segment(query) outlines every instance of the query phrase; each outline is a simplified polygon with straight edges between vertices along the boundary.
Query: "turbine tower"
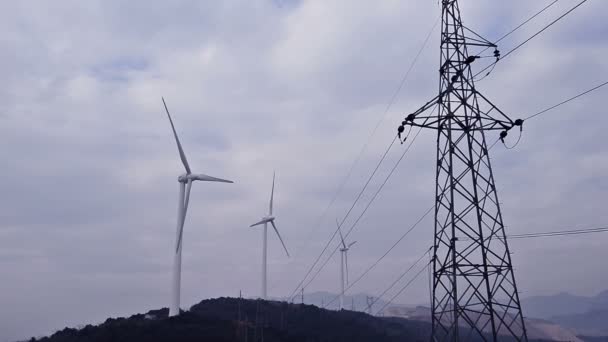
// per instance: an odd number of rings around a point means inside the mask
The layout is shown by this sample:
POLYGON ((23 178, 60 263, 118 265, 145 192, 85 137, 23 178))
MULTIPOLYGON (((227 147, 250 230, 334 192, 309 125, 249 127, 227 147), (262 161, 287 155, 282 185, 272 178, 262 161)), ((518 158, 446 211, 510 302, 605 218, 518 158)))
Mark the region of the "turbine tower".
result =
POLYGON ((265 300, 267 299, 267 227, 269 222, 271 224, 283 247, 288 257, 290 256, 288 251, 278 230, 275 224, 275 218, 273 215, 273 203, 275 180, 275 175, 273 172, 273 178, 272 187, 269 205, 269 211, 268 215, 263 217, 260 221, 249 226, 254 227, 263 224, 263 236, 262 259, 262 293, 261 298, 265 300))
POLYGON ((354 241, 347 245, 341 232, 340 226, 337 220, 336 222, 341 240, 342 246, 340 249, 341 254, 340 275, 341 273, 340 280, 340 310, 344 309, 344 302, 345 288, 349 285, 348 270, 348 250, 358 241, 354 241))
POLYGON ((433 258, 432 341, 499 340, 528 341, 502 217, 486 142, 486 131, 501 131, 500 138, 506 137, 509 130, 523 125, 523 119, 513 121, 488 100, 475 86, 471 65, 481 58, 501 58, 495 45, 463 25, 457 0, 442 0, 442 23, 439 76, 439 95, 405 118, 398 130, 400 137, 407 125, 435 129, 437 133, 436 190, 433 258), (495 52, 489 56, 481 54, 491 48, 495 52))
POLYGON ((181 267, 182 251, 183 229, 187 211, 192 184, 195 181, 206 181, 213 182, 234 183, 231 181, 201 174, 194 174, 192 173, 185 154, 178 137, 171 117, 164 98, 162 98, 163 104, 169 120, 178 149, 179 155, 186 172, 178 177, 179 189, 176 242, 175 246, 172 285, 172 298, 169 310, 169 316, 174 316, 179 314, 181 282, 181 267))

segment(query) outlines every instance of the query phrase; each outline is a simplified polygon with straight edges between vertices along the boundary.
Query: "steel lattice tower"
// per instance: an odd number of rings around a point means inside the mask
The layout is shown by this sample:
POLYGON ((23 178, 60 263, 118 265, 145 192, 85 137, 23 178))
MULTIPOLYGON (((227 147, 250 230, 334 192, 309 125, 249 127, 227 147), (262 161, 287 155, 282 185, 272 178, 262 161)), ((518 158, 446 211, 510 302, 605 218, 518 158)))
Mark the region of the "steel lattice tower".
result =
POLYGON ((500 54, 495 45, 484 39, 462 24, 458 2, 454 0, 442 0, 442 20, 439 95, 415 112, 407 116, 399 128, 400 136, 404 131, 405 125, 437 129, 436 191, 433 266, 432 341, 506 340, 528 341, 522 313, 489 156, 485 133, 489 130, 501 131, 500 137, 504 138, 509 130, 523 124, 522 120, 513 121, 495 106, 475 88, 471 66, 477 60, 486 57, 499 59, 500 54), (482 52, 492 48, 495 54, 488 56, 469 54, 469 50, 482 52))

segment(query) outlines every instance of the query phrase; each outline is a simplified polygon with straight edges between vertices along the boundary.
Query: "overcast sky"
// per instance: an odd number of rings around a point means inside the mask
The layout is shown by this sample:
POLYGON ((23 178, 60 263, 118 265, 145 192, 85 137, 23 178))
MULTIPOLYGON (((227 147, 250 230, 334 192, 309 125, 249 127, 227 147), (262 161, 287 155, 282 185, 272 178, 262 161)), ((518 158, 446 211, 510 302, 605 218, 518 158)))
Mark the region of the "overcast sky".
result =
MULTIPOLYGON (((438 1, 293 1, 70 1, 5 1, 0 3, 0 71, 4 85, 0 89, 0 124, 2 171, 0 182, 0 341, 46 334, 62 328, 168 306, 178 191, 177 176, 183 172, 160 97, 165 96, 193 171, 235 180, 235 184, 195 183, 184 233, 182 308, 186 308, 204 298, 220 296, 257 296, 260 292, 261 230, 247 227, 266 213, 273 170, 277 172, 275 207, 277 223, 293 258, 287 259, 275 235, 269 235, 269 296, 288 296, 334 230, 336 217, 342 218, 391 139, 401 118, 437 94, 439 30, 435 30, 427 47, 343 189, 317 229, 316 223, 379 120, 391 97, 440 12, 438 1)), ((608 152, 605 130, 608 120, 602 104, 608 93, 603 89, 526 123, 520 144, 511 151, 498 144, 491 154, 508 234, 601 226, 607 224, 608 152)), ((605 20, 608 2, 592 0, 497 65, 494 73, 476 87, 514 119, 524 117, 607 80, 608 26, 605 20)), ((378 257, 434 203, 435 132, 425 130, 349 238, 358 242, 348 255, 353 279, 378 257)), ((606 233, 572 237, 511 241, 518 284, 523 297, 564 291, 589 296, 608 288, 606 233)), ((545 1, 461 1, 464 24, 493 41, 549 2, 545 1)), ((427 219, 352 291, 378 294, 432 243, 432 221, 427 219)), ((578 1, 562 0, 543 15, 499 44, 506 52, 578 1)), ((405 147, 394 147, 345 225, 350 227, 405 147)), ((339 262, 337 254, 306 291, 337 291, 339 262)), ((396 300, 401 303, 424 303, 428 297, 426 280, 422 278, 396 300)))

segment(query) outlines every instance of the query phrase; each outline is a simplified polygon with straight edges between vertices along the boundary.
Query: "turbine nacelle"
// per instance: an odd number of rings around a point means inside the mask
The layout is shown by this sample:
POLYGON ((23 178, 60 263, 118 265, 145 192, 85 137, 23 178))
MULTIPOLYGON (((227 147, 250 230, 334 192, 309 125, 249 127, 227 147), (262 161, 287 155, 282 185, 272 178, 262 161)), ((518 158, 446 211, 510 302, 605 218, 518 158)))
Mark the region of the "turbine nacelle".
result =
POLYGON ((195 174, 189 173, 191 174, 183 174, 178 177, 178 182, 182 183, 186 183, 194 181, 207 181, 214 182, 233 183, 233 181, 228 180, 210 176, 203 174, 195 174))
POLYGON ((260 225, 268 223, 273 223, 275 219, 275 217, 273 216, 265 216, 259 221, 251 225, 250 226, 250 227, 254 227, 260 225))

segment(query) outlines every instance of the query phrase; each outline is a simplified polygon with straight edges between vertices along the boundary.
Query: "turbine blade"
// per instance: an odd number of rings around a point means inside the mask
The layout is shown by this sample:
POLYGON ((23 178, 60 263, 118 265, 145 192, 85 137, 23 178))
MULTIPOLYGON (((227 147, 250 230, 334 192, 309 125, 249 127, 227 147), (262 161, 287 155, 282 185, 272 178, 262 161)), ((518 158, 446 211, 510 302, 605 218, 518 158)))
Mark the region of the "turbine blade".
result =
POLYGON ((338 231, 340 235, 341 241, 344 249, 348 248, 347 247, 344 240, 343 236, 341 232, 340 225, 337 218, 336 219, 336 226, 337 224, 338 231))
POLYGON ((233 183, 233 181, 215 177, 210 176, 203 174, 197 174, 190 177, 193 178, 191 179, 202 181, 218 182, 229 183, 233 183))
POLYGON ((290 257, 290 255, 278 230, 274 222, 274 220, 271 220, 270 222, 272 225, 280 241, 283 246, 288 257, 290 257))
POLYGON ((170 122, 172 129, 176 142, 180 156, 180 158, 185 168, 187 174, 191 174, 191 170, 190 168, 184 152, 175 129, 174 124, 171 117, 169 112, 165 101, 163 97, 162 99, 163 103, 170 122))
POLYGON ((262 219, 262 220, 251 225, 249 226, 252 227, 263 224, 268 222, 268 220, 266 219, 262 219))
POLYGON ((348 246, 348 248, 349 248, 354 245, 357 241, 355 241, 351 242, 348 246))
POLYGON ((176 254, 177 252, 181 246, 182 242, 184 223, 185 223, 186 215, 188 207, 190 194, 192 185, 192 181, 188 181, 186 189, 186 191, 184 199, 184 208, 182 213, 182 217, 180 227, 178 242, 176 250, 176 254))
POLYGON ((273 178, 271 194, 269 208, 269 215, 272 215, 273 213, 273 199, 274 195, 275 179, 275 174, 273 171, 273 178))

